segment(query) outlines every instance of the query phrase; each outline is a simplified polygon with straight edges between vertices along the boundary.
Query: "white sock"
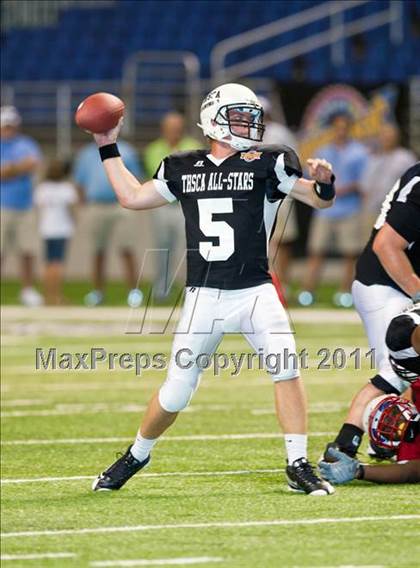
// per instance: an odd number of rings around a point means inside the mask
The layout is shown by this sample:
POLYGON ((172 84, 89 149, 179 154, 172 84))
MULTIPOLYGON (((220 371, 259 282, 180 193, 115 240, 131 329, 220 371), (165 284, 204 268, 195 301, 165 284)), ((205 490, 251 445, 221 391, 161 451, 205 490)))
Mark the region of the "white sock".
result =
POLYGON ((284 437, 287 455, 288 465, 292 465, 294 461, 303 457, 306 458, 307 456, 307 434, 285 434, 284 437))
POLYGON ((131 454, 139 461, 144 461, 149 455, 151 450, 157 441, 159 439, 147 439, 143 437, 138 433, 135 441, 130 450, 131 454))

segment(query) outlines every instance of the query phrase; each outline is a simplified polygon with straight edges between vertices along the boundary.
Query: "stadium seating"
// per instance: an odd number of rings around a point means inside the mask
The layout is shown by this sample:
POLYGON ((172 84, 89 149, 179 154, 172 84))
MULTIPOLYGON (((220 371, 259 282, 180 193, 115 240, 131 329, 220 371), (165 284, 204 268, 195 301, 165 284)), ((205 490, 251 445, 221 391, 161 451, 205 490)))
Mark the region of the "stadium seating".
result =
MULTIPOLYGON (((224 0, 213 1, 169 0, 153 1, 121 0, 105 7, 86 9, 71 7, 61 10, 58 25, 46 28, 35 27, 5 30, 2 34, 2 80, 119 79, 124 61, 130 53, 140 50, 173 49, 194 51, 199 57, 204 78, 209 75, 209 58, 212 47, 220 40, 320 3, 321 2, 295 0, 282 3, 276 0, 235 2, 224 0)), ((420 47, 420 31, 413 26, 413 16, 420 17, 420 1, 404 3, 404 41, 399 45, 389 46, 389 28, 385 26, 365 34, 366 54, 359 62, 353 55, 350 40, 345 42, 346 65, 334 67, 331 62, 329 49, 325 48, 304 56, 307 81, 316 83, 339 80, 367 83, 390 80, 403 81, 420 71, 419 58, 410 56, 420 47)), ((235 63, 248 56, 253 56, 326 29, 327 19, 287 33, 279 38, 239 51, 228 58, 228 63, 235 63)), ((270 75, 282 81, 292 80, 294 67, 289 60, 260 73, 265 76, 270 75)), ((346 15, 346 20, 371 13, 388 2, 371 2, 346 15)))

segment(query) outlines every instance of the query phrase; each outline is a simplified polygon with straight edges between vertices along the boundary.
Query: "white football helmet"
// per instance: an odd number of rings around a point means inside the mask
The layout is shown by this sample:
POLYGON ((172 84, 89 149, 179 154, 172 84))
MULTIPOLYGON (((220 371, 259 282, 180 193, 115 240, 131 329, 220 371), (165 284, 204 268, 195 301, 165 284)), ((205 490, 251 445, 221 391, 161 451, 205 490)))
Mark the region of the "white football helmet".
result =
POLYGON ((212 139, 225 142, 237 150, 246 150, 262 140, 265 128, 263 122, 263 108, 254 92, 241 84, 229 83, 214 89, 205 97, 201 106, 199 127, 203 130, 204 135, 212 139))

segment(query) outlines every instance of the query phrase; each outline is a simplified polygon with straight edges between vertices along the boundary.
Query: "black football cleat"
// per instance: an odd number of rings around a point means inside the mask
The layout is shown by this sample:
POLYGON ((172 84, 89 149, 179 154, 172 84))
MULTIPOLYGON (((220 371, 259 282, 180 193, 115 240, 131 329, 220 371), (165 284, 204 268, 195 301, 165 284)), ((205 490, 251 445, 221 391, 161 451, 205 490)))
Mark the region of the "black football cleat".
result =
POLYGON ((129 446, 125 454, 120 457, 105 471, 98 476, 94 481, 91 488, 95 491, 109 491, 118 490, 135 474, 142 469, 147 466, 150 461, 150 455, 142 462, 138 461, 130 452, 132 446, 129 446))
POLYGON ((306 458, 301 458, 294 461, 292 465, 286 467, 286 475, 288 486, 290 491, 305 493, 309 495, 317 496, 321 496, 333 494, 335 491, 333 487, 326 481, 316 475, 312 466, 307 460, 306 458))

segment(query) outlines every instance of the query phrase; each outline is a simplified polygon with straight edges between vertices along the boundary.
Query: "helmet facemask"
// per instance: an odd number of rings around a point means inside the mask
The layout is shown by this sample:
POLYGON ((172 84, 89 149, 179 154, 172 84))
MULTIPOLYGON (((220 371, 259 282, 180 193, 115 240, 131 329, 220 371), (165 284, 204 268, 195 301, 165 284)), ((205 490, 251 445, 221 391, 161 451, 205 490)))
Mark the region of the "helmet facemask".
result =
MULTIPOLYGON (((262 141, 265 128, 263 121, 264 113, 262 107, 252 104, 229 104, 220 107, 214 119, 215 123, 219 126, 226 127, 232 138, 232 146, 235 147, 235 139, 238 138, 257 143, 262 141)), ((253 144, 244 144, 239 141, 240 150, 244 146, 250 146, 253 144)))
POLYGON ((392 450, 396 450, 403 439, 410 422, 417 414, 415 407, 410 402, 395 395, 385 395, 373 400, 372 405, 368 405, 370 409, 369 415, 367 421, 367 430, 370 440, 379 447, 392 450))

